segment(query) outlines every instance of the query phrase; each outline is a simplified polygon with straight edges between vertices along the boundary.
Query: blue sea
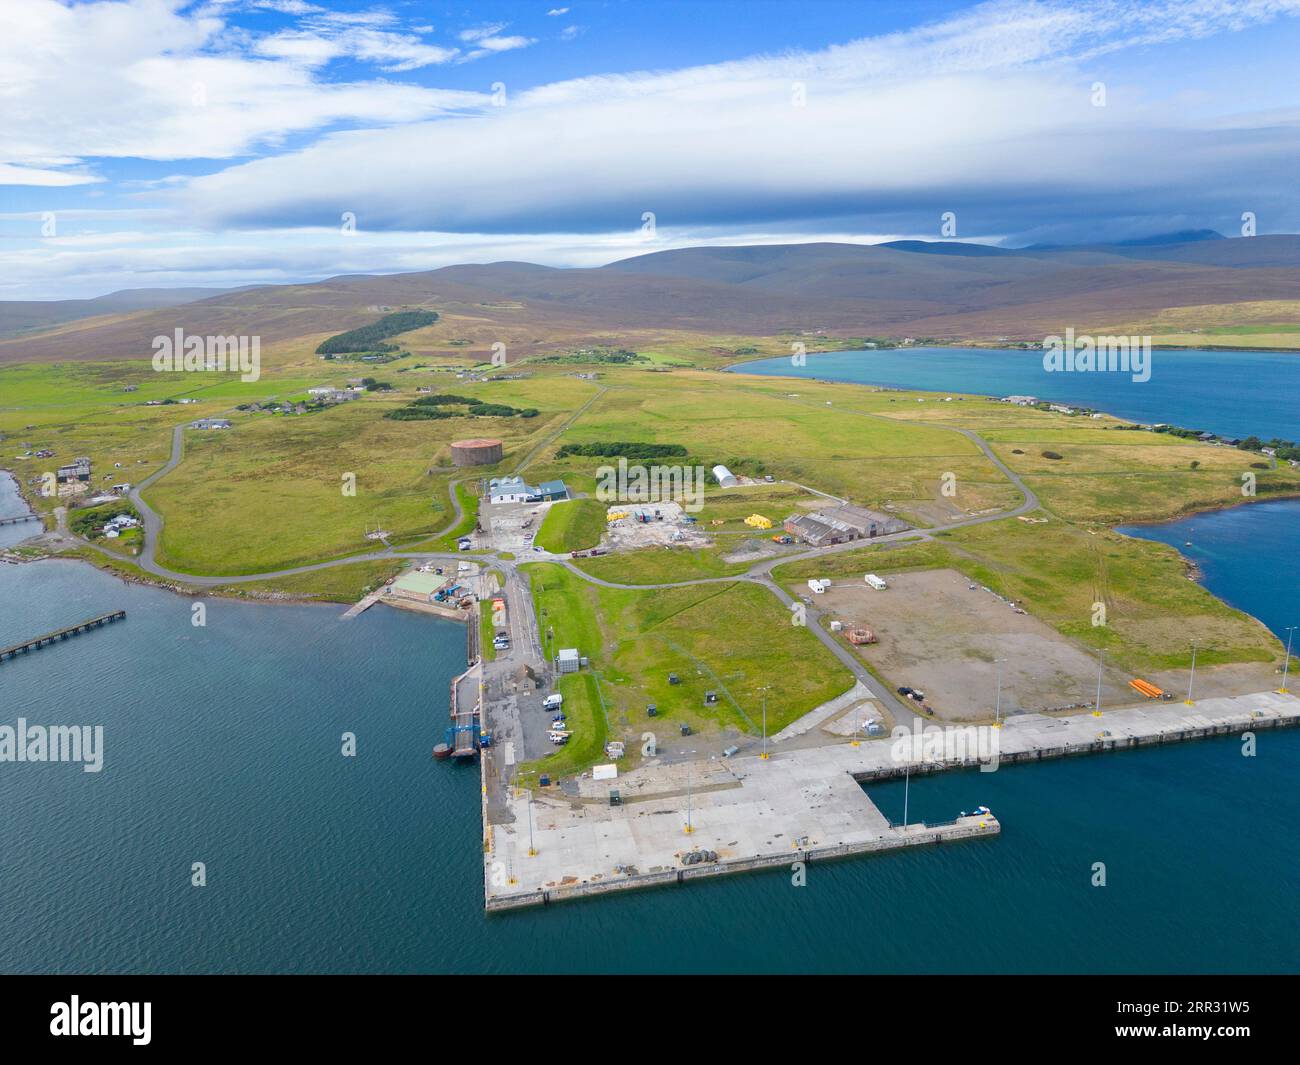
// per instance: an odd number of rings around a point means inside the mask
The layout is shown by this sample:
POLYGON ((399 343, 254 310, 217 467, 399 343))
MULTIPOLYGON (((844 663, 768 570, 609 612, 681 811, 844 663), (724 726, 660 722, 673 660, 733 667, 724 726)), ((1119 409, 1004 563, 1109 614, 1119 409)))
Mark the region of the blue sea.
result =
POLYGON ((800 368, 787 357, 745 363, 732 369, 742 373, 811 378, 924 390, 995 395, 1028 394, 1049 401, 1096 408, 1126 419, 1149 424, 1162 422, 1229 436, 1300 441, 1300 354, 1281 352, 1178 350, 1153 350, 1149 381, 1135 382, 1130 375, 1108 372, 1046 372, 1042 352, 1013 350, 944 347, 848 351, 811 355, 800 368))
MULTIPOLYGON (((0 566, 0 645, 117 607, 128 620, 0 666, 0 723, 102 724, 104 768, 95 774, 67 764, 0 764, 0 972, 1077 972, 1295 972, 1300 966, 1294 889, 1300 844, 1294 821, 1300 730, 1260 734, 1257 758, 1242 758, 1238 739, 913 780, 909 789, 909 817, 943 821, 981 802, 1004 824, 998 839, 809 866, 806 887, 774 871, 489 917, 482 913, 478 768, 434 762, 429 753, 446 725, 448 681, 464 665, 465 631, 457 624, 380 607, 344 623, 340 607, 207 601, 207 626, 194 627, 191 599, 123 582, 75 561, 0 566), (356 758, 340 754, 344 731, 357 736, 356 758), (190 885, 195 861, 206 866, 206 887, 190 885), (1091 886, 1096 862, 1105 863, 1107 886, 1091 886)), ((1299 504, 1264 504, 1192 520, 1211 588, 1278 625, 1300 614, 1300 558, 1280 530, 1294 524, 1299 504), (1215 522, 1238 523, 1230 536, 1212 532, 1215 522)), ((902 784, 869 789, 887 814, 902 818, 902 784)))

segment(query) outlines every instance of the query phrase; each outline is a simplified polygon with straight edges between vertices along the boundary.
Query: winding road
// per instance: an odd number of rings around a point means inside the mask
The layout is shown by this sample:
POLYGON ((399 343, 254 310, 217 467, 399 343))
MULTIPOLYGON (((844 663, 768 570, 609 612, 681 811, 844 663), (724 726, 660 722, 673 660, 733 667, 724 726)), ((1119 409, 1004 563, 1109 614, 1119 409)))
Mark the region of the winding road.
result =
MULTIPOLYGON (((141 515, 144 525, 144 544, 135 564, 154 576, 202 588, 277 579, 362 562, 402 559, 462 561, 465 553, 386 550, 357 554, 310 564, 252 574, 214 576, 191 574, 168 569, 156 561, 156 549, 163 527, 163 518, 144 501, 141 493, 177 467, 184 455, 184 425, 173 429, 171 454, 167 462, 130 491, 129 497, 141 515)), ((560 564, 580 578, 598 586, 621 589, 644 590, 751 581, 770 591, 790 611, 796 602, 770 575, 777 565, 859 549, 866 543, 859 540, 761 560, 741 574, 648 584, 628 584, 608 581, 588 573, 564 557, 544 553, 525 561, 551 561, 560 564)), ((988 443, 968 428, 945 426, 970 440, 1022 495, 1022 502, 1010 510, 974 517, 925 529, 913 529, 876 538, 870 544, 913 540, 929 540, 936 533, 1007 519, 1031 512, 1041 505, 1035 493, 995 455, 988 443)), ((919 719, 913 710, 873 676, 863 662, 820 624, 821 613, 810 605, 806 614, 807 629, 892 713, 897 724, 915 727, 919 719)), ((453 514, 448 525, 431 536, 440 536, 459 525, 464 513, 456 490, 460 480, 449 483, 453 514)), ((529 579, 518 567, 521 563, 494 558, 490 561, 512 583, 529 579)), ((543 445, 553 439, 604 393, 603 389, 581 406, 543 445)), ((532 614, 531 596, 523 595, 534 635, 538 627, 532 614)), ((82 541, 109 557, 118 557, 87 541, 82 541)), ((534 448, 519 468, 533 458, 539 449, 534 448)), ((870 418, 880 417, 862 412, 854 412, 870 418)))

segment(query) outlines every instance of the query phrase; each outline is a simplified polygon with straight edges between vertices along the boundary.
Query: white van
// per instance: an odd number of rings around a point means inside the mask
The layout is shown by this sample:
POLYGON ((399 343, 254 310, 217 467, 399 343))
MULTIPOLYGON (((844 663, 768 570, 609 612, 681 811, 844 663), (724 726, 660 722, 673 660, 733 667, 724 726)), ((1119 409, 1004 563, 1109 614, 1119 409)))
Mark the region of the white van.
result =
POLYGON ((543 705, 544 710, 551 710, 560 708, 563 704, 563 696, 559 693, 555 693, 547 696, 544 700, 543 705))

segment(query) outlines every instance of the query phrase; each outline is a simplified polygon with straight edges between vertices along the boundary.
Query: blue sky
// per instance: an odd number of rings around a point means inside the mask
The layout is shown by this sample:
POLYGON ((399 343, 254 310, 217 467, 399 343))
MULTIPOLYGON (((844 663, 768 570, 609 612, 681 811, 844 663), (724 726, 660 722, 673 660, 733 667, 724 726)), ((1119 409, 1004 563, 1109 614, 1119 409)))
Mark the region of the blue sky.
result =
POLYGON ((506 259, 588 266, 647 251, 693 244, 940 237, 943 215, 955 214, 958 239, 1008 243, 1100 240, 1206 226, 1234 236, 1248 210, 1263 234, 1300 229, 1300 103, 1293 69, 1300 39, 1300 0, 1078 0, 1072 3, 1007 0, 984 4, 758 0, 448 3, 349 0, 4 0, 0 15, 0 299, 86 297, 120 288, 281 282, 506 259))

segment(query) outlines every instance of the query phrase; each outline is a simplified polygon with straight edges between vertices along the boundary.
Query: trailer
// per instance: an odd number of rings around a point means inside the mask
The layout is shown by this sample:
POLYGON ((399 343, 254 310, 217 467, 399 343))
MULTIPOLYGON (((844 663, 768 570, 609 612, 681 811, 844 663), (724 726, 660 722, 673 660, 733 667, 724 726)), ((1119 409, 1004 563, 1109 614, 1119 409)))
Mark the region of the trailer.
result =
POLYGON ((869 573, 864 576, 864 582, 873 589, 880 590, 886 590, 888 586, 885 580, 877 575, 869 573))

